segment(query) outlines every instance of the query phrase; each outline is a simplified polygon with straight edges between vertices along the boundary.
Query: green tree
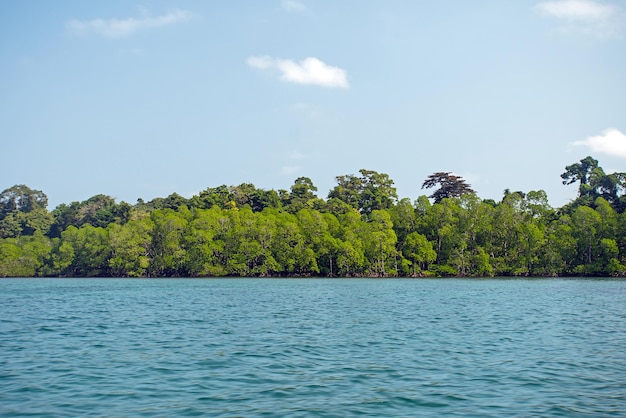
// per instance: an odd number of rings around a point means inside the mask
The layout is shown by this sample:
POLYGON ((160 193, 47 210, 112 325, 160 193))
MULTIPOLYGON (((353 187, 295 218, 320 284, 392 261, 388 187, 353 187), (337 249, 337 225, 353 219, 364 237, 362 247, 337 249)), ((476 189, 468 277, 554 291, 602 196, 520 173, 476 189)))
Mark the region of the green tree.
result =
MULTIPOLYGON (((263 212, 267 215, 273 215, 276 229, 273 239, 272 248, 272 253, 274 258, 281 267, 282 274, 292 274, 305 275, 318 274, 320 270, 317 264, 316 255, 312 247, 314 243, 307 240, 303 231, 298 217, 289 213, 281 212, 274 210, 267 210, 263 212)), ((298 214, 309 210, 303 209, 298 212, 298 214)), ((321 225, 322 229, 325 225, 321 225)))
POLYGON ((27 185, 16 185, 4 190, 0 195, 0 219, 12 212, 17 211, 27 213, 37 209, 46 209, 48 202, 48 198, 42 191, 30 189, 27 185))
POLYGON ((209 209, 215 206, 223 209, 228 207, 228 203, 233 200, 230 192, 228 186, 222 185, 217 187, 209 188, 199 193, 200 194, 191 198, 192 203, 189 203, 194 207, 205 209, 209 209))
POLYGON ((177 193, 173 193, 168 196, 164 198, 162 197, 158 197, 144 204, 146 207, 152 210, 161 210, 166 209, 177 210, 181 206, 189 206, 190 203, 188 199, 185 198, 177 193))
POLYGON ((458 245, 456 252, 456 264, 463 269, 463 274, 474 275, 491 275, 493 271, 491 264, 490 252, 492 249, 492 241, 494 224, 493 221, 495 210, 493 206, 481 200, 474 194, 464 194, 458 200, 460 207, 458 214, 458 224, 457 228, 464 243, 463 245, 458 245))
POLYGON ((526 194, 524 204, 524 208, 527 215, 533 219, 537 220, 539 222, 544 224, 554 219, 555 215, 554 209, 550 206, 546 192, 542 189, 537 191, 531 191, 526 194))
POLYGON ((573 228, 572 232, 578 243, 578 251, 580 267, 575 271, 578 273, 590 272, 591 267, 599 251, 600 240, 598 236, 598 231, 601 225, 601 217, 596 211, 589 207, 584 206, 577 207, 572 216, 573 228))
POLYGON ((227 255, 227 266, 228 274, 243 276, 264 276, 271 275, 280 270, 281 266, 275 260, 272 253, 272 242, 276 233, 275 220, 270 216, 266 216, 262 213, 254 213, 248 205, 238 210, 227 211, 229 218, 228 228, 225 241, 225 251, 227 255))
POLYGON ((74 257, 74 250, 70 242, 62 241, 59 236, 54 238, 51 238, 51 250, 46 265, 45 272, 44 274, 48 276, 61 276, 68 273, 69 268, 72 264, 74 257))
POLYGON ((298 177, 291 187, 291 192, 287 200, 286 209, 291 213, 295 213, 304 208, 312 205, 314 200, 318 199, 315 193, 318 189, 314 185, 311 179, 307 177, 298 177))
POLYGON ((543 229, 531 221, 527 221, 520 224, 520 246, 521 252, 518 256, 522 256, 525 262, 523 267, 519 270, 526 275, 533 274, 535 267, 539 262, 539 257, 544 248, 545 240, 543 229))
POLYGON ((78 220, 78 213, 81 207, 80 202, 73 202, 68 205, 63 203, 57 206, 52 212, 53 222, 49 230, 48 235, 52 238, 60 237, 62 232, 71 225, 78 227, 82 224, 78 220))
POLYGON ((600 255, 598 263, 598 272, 601 274, 615 275, 624 271, 624 265, 621 264, 618 258, 619 254, 619 251, 616 240, 612 239, 604 238, 600 240, 600 255))
POLYGON ((398 238, 398 243, 403 243, 408 234, 417 230, 418 226, 418 219, 416 215, 416 211, 409 199, 405 198, 400 200, 397 204, 388 210, 391 216, 391 220, 393 224, 393 228, 398 238))
POLYGON ((361 169, 361 191, 359 201, 359 210, 368 217, 373 211, 389 209, 397 202, 398 198, 393 180, 386 174, 370 170, 361 169))
POLYGON ((426 236, 416 232, 411 232, 406 238, 403 248, 404 256, 412 262, 414 277, 420 271, 428 269, 428 264, 434 262, 437 256, 436 252, 433 248, 431 242, 427 240, 426 236))
POLYGON ((62 233, 61 240, 72 247, 73 256, 72 263, 68 268, 67 274, 71 276, 81 277, 101 276, 109 274, 109 269, 108 262, 110 251, 108 236, 107 231, 100 227, 95 227, 90 224, 85 224, 79 229, 74 226, 70 226, 62 233))
POLYGON ((45 263, 49 256, 51 245, 49 239, 39 232, 31 236, 24 236, 17 238, 0 239, 0 277, 33 277, 43 275, 45 263))
POLYGON ((390 273, 393 275, 397 274, 395 271, 390 272, 389 264, 392 259, 395 265, 395 258, 397 254, 396 247, 397 238, 393 228, 390 214, 384 210, 374 210, 371 214, 369 222, 361 229, 362 233, 361 239, 364 245, 366 259, 369 263, 371 267, 371 274, 384 277, 390 273))
POLYGON ((231 186, 229 189, 233 200, 236 204, 240 208, 247 205, 252 209, 251 199, 251 195, 256 192, 256 188, 253 184, 249 183, 243 183, 237 186, 231 186))
POLYGON ((570 273, 575 261, 577 253, 577 244, 572 234, 572 224, 570 215, 564 214, 546 226, 545 239, 545 244, 543 250, 540 254, 538 273, 553 276, 570 273))
POLYGON ((596 159, 589 156, 576 163, 565 167, 565 172, 560 175, 563 180, 563 184, 568 185, 579 181, 578 198, 565 209, 571 211, 579 206, 585 206, 594 207, 594 203, 597 198, 601 197, 611 204, 614 209, 620 212, 624 211, 626 202, 624 193, 626 190, 626 173, 618 173, 606 174, 596 159))
POLYGON ((300 228, 307 246, 311 249, 316 260, 315 264, 317 268, 316 272, 329 276, 336 274, 337 241, 333 233, 337 234, 339 227, 339 223, 336 217, 329 213, 323 214, 318 211, 310 209, 302 209, 296 214, 300 228))
POLYGON ((32 235, 28 236, 23 236, 18 239, 18 243, 23 250, 24 256, 24 263, 34 270, 33 276, 42 276, 45 271, 45 263, 49 258, 52 246, 49 237, 44 236, 39 230, 32 235))
POLYGON ((339 270, 339 275, 348 277, 362 274, 365 262, 364 245, 362 239, 364 224, 359 213, 355 211, 351 211, 339 216, 338 219, 340 226, 336 242, 337 260, 337 266, 339 270))
POLYGON ((451 258, 453 253, 463 251, 461 247, 465 245, 464 236, 458 228, 459 220, 459 214, 461 210, 458 199, 451 198, 447 198, 428 207, 426 213, 423 217, 420 232, 427 236, 428 240, 434 242, 437 255, 435 262, 439 266, 451 263, 451 258))
POLYGON ((146 276, 150 263, 150 259, 149 252, 151 247, 152 231, 155 225, 146 212, 140 217, 136 217, 123 225, 112 223, 107 227, 111 252, 108 263, 111 270, 111 274, 115 276, 142 277, 146 276))
POLYGON ((336 199, 356 209, 359 209, 360 196, 362 189, 362 183, 361 179, 354 175, 350 174, 351 175, 344 175, 335 177, 338 184, 328 193, 328 201, 336 199))
POLYGON ((91 224, 92 226, 105 228, 109 224, 115 221, 114 209, 115 205, 115 199, 109 196, 100 194, 94 196, 83 202, 81 204, 76 217, 78 224, 77 226, 81 226, 87 223, 91 224))
POLYGON ((600 218, 600 223, 598 233, 601 238, 615 239, 617 238, 618 222, 618 213, 613 208, 608 201, 601 197, 598 197, 594 203, 595 210, 598 214, 600 218))
POLYGON ((38 232, 45 235, 49 230, 53 222, 53 216, 44 208, 37 208, 29 212, 17 212, 16 218, 21 228, 20 235, 32 235, 38 232))
POLYGON ((477 276, 493 276, 494 272, 493 266, 491 265, 490 258, 489 254, 482 248, 478 248, 474 253, 471 260, 472 266, 473 274, 477 276))
POLYGON ((31 189, 24 185, 17 185, 5 190, 0 195, 0 238, 7 237, 18 237, 22 235, 33 235, 37 230, 43 234, 47 233, 52 223, 52 218, 46 207, 48 202, 47 197, 43 192, 31 189))
POLYGON ((517 192, 511 193, 506 190, 503 199, 494 209, 493 222, 494 226, 492 239, 493 245, 490 247, 493 253, 493 264, 496 270, 499 274, 510 275, 526 274, 525 261, 519 254, 525 254, 521 247, 523 240, 521 230, 525 220, 524 204, 525 194, 521 192, 517 192))
POLYGON ((13 211, 4 216, 0 221, 0 238, 12 238, 19 237, 22 232, 22 226, 17 211, 13 211))
MULTIPOLYGON (((616 233, 616 240, 620 257, 620 261, 622 265, 626 265, 626 211, 618 215, 618 219, 616 233)), ((622 271, 626 276, 626 267, 622 271)))
POLYGON ((0 239, 0 277, 33 277, 35 274, 35 267, 24 262, 24 251, 20 245, 18 245, 16 238, 7 238, 3 239, 0 239))
MULTIPOLYGON (((365 258, 363 248, 363 243, 359 240, 354 240, 350 239, 342 242, 340 239, 337 243, 337 265, 339 268, 339 275, 350 277, 361 275, 361 270, 365 262, 365 258)), ((347 235, 350 236, 352 232, 348 232, 347 235)))
POLYGON ((387 174, 381 173, 372 170, 360 169, 361 176, 347 175, 336 177, 337 185, 329 192, 328 199, 337 199, 342 201, 351 206, 367 217, 375 210, 388 209, 394 205, 398 198, 396 190, 393 186, 394 183, 387 174))
POLYGON ((584 186, 589 184, 594 171, 599 168, 598 161, 589 156, 583 159, 578 163, 571 164, 565 167, 565 172, 560 175, 563 180, 563 184, 568 185, 579 181, 579 191, 582 195, 584 192, 584 186))
POLYGON ((151 213, 151 219, 154 224, 152 231, 150 253, 152 261, 150 265, 149 272, 150 276, 176 276, 181 275, 183 263, 186 255, 183 243, 183 235, 186 229, 188 223, 186 207, 182 205, 177 212, 169 208, 156 210, 151 213))
POLYGON ((226 274, 225 263, 223 257, 225 242, 219 237, 223 226, 220 222, 223 216, 222 211, 218 206, 214 206, 209 210, 200 209, 195 211, 193 219, 189 224, 183 238, 185 253, 184 270, 186 274, 192 276, 222 276, 226 274))

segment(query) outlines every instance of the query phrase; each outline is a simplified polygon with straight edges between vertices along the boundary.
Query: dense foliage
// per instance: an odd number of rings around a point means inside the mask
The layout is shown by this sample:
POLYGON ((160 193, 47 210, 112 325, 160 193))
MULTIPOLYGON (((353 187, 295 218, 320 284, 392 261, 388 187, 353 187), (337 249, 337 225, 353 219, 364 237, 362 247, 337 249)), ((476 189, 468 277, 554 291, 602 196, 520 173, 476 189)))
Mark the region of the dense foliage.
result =
POLYGON ((112 276, 127 277, 182 276, 405 276, 584 275, 624 275, 626 264, 626 173, 606 175, 593 158, 568 166, 562 176, 565 184, 580 182, 577 199, 562 208, 552 209, 544 191, 516 192, 505 191, 501 201, 481 200, 462 178, 448 173, 434 173, 424 183, 425 188, 440 186, 430 197, 421 196, 414 202, 399 198, 388 175, 361 169, 361 176, 345 175, 337 177, 337 184, 326 200, 316 197, 317 189, 307 177, 297 178, 290 190, 261 190, 250 184, 209 188, 188 199, 176 194, 146 202, 140 200, 134 205, 119 203, 109 196, 97 195, 85 201, 59 205, 51 213, 46 209, 47 198, 44 193, 19 184, 0 193, 0 276, 112 276))

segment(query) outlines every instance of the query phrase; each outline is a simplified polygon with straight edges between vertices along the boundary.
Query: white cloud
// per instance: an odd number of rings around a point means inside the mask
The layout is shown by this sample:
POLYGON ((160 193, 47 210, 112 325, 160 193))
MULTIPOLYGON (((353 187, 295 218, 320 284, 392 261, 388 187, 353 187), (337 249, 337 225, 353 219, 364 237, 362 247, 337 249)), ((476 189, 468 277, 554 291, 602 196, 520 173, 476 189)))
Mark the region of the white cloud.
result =
POLYGON ((129 36, 138 31, 148 29, 155 29, 183 22, 188 20, 193 16, 190 12, 183 10, 175 10, 164 15, 155 17, 145 16, 141 18, 115 19, 102 19, 100 18, 87 21, 75 20, 70 20, 65 26, 70 30, 79 34, 88 34, 92 33, 111 38, 120 38, 129 36))
POLYGON ((563 33, 579 33, 604 38, 618 36, 624 27, 625 19, 625 15, 619 7, 594 0, 552 0, 539 3, 533 9, 542 16, 558 19, 562 23, 557 29, 563 33))
POLYGON ((613 128, 604 131, 601 135, 588 137, 587 139, 573 142, 572 145, 577 146, 583 146, 588 148, 593 152, 616 157, 626 158, 626 135, 618 130, 613 128))
POLYGON ((349 88, 346 71, 340 68, 331 66, 314 57, 309 57, 299 62, 265 56, 252 56, 247 59, 247 64, 253 68, 265 70, 270 69, 274 69, 279 71, 281 80, 288 82, 297 84, 310 85, 339 88, 349 88))
POLYGON ((604 4, 591 0, 558 0, 556 1, 547 1, 538 4, 535 8, 538 12, 544 15, 563 19, 582 20, 604 20, 609 18, 616 12, 617 8, 613 6, 604 4))
POLYGON ((281 4, 281 8, 286 11, 291 12, 308 12, 308 8, 302 3, 294 0, 283 0, 281 4))

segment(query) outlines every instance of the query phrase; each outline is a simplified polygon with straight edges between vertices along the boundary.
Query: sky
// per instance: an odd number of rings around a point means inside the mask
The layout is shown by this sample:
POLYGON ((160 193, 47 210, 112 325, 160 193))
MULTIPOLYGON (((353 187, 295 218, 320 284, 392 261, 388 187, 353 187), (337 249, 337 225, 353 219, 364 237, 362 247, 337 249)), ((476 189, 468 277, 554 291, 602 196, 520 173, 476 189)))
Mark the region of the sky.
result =
POLYGON ((518 191, 545 190, 553 207, 559 207, 576 198, 577 186, 561 184, 565 166, 592 155, 607 172, 626 171, 626 0, 439 0, 244 0, 222 1, 157 0, 146 3, 124 0, 102 2, 29 0, 0 2, 0 135, 2 158, 0 190, 22 183, 49 196, 49 208, 103 194, 132 204, 177 193, 188 198, 212 186, 252 183, 259 189, 289 189, 297 177, 310 177, 323 199, 336 184, 335 177, 366 169, 388 174, 395 183, 399 197, 413 199, 431 192, 420 187, 429 174, 443 170, 462 176, 483 199, 501 200, 504 190, 518 191))

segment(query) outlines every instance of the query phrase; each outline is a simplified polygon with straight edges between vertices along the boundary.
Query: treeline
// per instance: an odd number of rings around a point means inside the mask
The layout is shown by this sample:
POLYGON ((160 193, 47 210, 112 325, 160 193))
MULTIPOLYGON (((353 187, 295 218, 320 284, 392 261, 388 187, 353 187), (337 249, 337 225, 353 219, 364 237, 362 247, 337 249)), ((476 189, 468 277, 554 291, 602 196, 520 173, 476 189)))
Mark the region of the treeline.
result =
POLYGON ((60 205, 50 212, 45 194, 23 185, 14 186, 0 193, 0 277, 66 276, 161 277, 249 276, 410 277, 439 276, 539 276, 578 275, 593 276, 624 275, 626 268, 626 173, 606 174, 593 158, 588 157, 567 167, 562 176, 564 184, 579 183, 578 197, 563 208, 552 208, 544 191, 517 192, 505 191, 501 201, 481 199, 462 178, 445 172, 435 173, 424 181, 423 188, 434 188, 433 194, 415 200, 399 199, 389 175, 361 169, 359 175, 338 175, 336 185, 324 200, 316 196, 317 189, 309 178, 297 178, 289 190, 262 190, 250 184, 209 188, 188 199, 176 194, 146 202, 139 200, 133 205, 100 194, 85 201, 60 205))

